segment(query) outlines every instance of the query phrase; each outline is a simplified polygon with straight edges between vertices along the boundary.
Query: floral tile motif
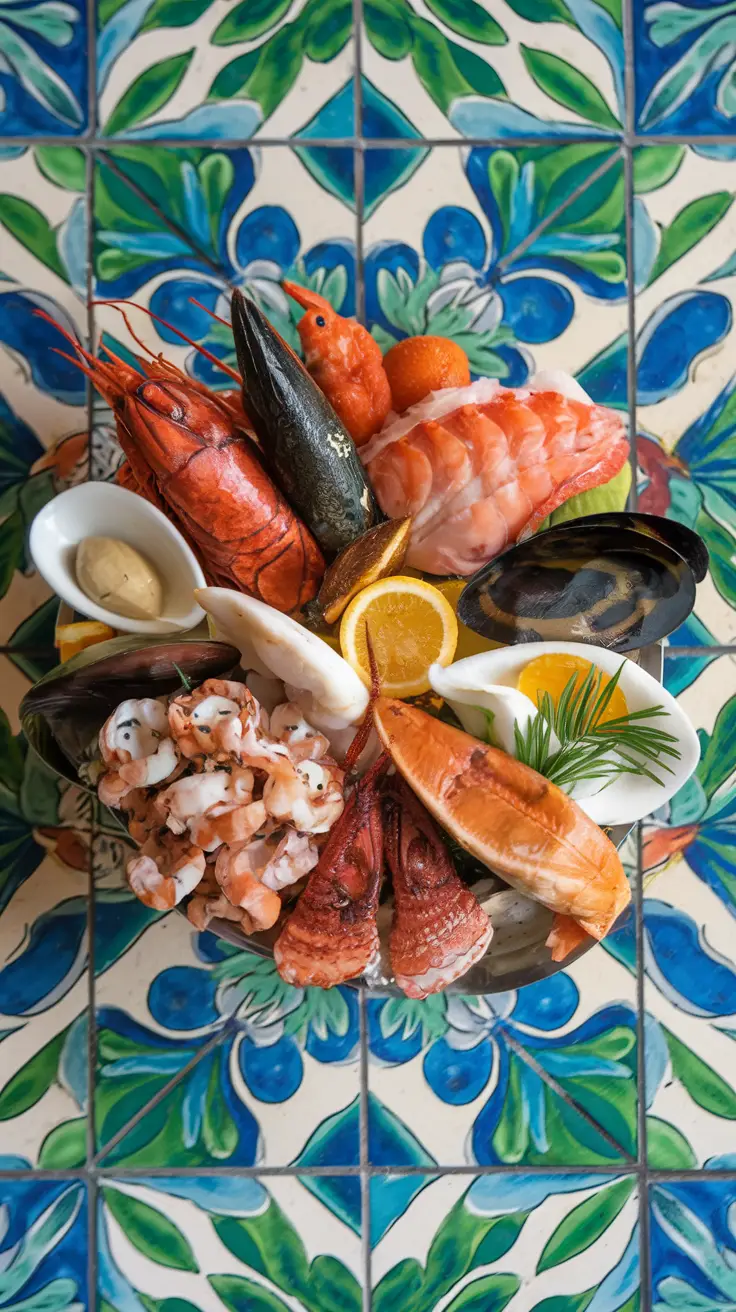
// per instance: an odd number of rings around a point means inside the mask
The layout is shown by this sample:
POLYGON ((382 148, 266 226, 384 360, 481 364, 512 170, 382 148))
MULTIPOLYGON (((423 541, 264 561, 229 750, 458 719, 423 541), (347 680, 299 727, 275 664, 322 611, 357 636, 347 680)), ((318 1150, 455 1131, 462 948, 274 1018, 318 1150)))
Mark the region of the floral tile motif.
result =
POLYGON ((86 1132, 83 1120, 78 1121, 78 1142, 73 1163, 54 1140, 60 1124, 81 1116, 87 1103, 87 1044, 86 1021, 88 994, 87 957, 89 866, 92 820, 91 804, 81 791, 52 777, 41 765, 18 729, 16 700, 38 674, 39 654, 18 652, 2 659, 3 709, 0 713, 0 758, 2 765, 0 812, 0 1152, 24 1153, 34 1164, 63 1168, 86 1161, 86 1132))
POLYGON ((377 103, 364 108, 363 135, 370 138, 419 137, 440 139, 455 135, 479 139, 494 139, 586 136, 612 140, 621 134, 624 121, 624 45, 621 6, 589 0, 534 0, 508 0, 494 4, 472 0, 429 0, 425 7, 411 0, 365 0, 362 66, 377 103))
MULTIPOLYGON (((98 162, 95 197, 95 286, 98 299, 133 298, 234 368, 236 364, 231 332, 213 320, 212 312, 229 317, 229 292, 237 285, 255 297, 290 344, 299 346, 295 325, 299 311, 277 284, 286 276, 320 291, 343 313, 354 314, 356 222, 353 205, 353 151, 339 148, 300 148, 298 154, 285 146, 223 151, 198 148, 176 149, 147 146, 118 148, 105 154, 98 162)), ((135 330, 157 351, 162 351, 196 377, 216 386, 231 385, 224 374, 163 324, 136 313, 135 330)), ((136 345, 113 307, 96 307, 97 329, 129 349, 136 345)))
POLYGON ((635 963, 632 929, 615 934, 608 951, 595 948, 596 970, 588 956, 572 969, 521 990, 482 997, 438 996, 420 1005, 404 999, 368 1000, 369 1062, 369 1153, 372 1164, 386 1167, 481 1164, 566 1166, 620 1165, 636 1156, 637 1117, 635 985, 629 970, 635 963))
MULTIPOLYGON (((63 1170, 83 1166, 87 1159, 85 1114, 88 1100, 87 1039, 87 872, 73 869, 54 856, 47 856, 4 908, 0 917, 0 1052, 2 1059, 0 1082, 0 1149, 5 1153, 23 1153, 34 1165, 63 1170)), ((84 839, 64 830, 81 855, 84 839)))
POLYGON ((355 990, 294 990, 281 981, 272 962, 232 948, 210 933, 198 934, 178 912, 163 918, 143 907, 125 887, 121 872, 122 846, 113 834, 99 834, 96 843, 95 945, 97 1018, 96 1135, 104 1163, 139 1167, 245 1165, 351 1166, 359 1163, 358 995, 355 990))
POLYGON ((231 1312, 281 1312, 297 1306, 307 1312, 362 1312, 360 1225, 355 1234, 321 1202, 312 1197, 299 1177, 268 1178, 199 1175, 190 1177, 103 1178, 99 1192, 97 1220, 98 1246, 98 1295, 102 1306, 124 1312, 131 1307, 170 1306, 227 1309, 231 1312))
POLYGON ((371 1179, 372 1312, 387 1312, 398 1305, 410 1312, 430 1312, 439 1306, 458 1312, 502 1312, 508 1305, 540 1312, 617 1309, 634 1312, 639 1305, 639 1237, 637 1183, 633 1175, 575 1174, 532 1175, 514 1172, 480 1177, 446 1176, 432 1183, 431 1177, 413 1176, 414 1198, 408 1205, 396 1206, 393 1177, 371 1179))
POLYGON ((217 140, 246 140, 263 134, 272 137, 343 138, 354 136, 353 73, 354 44, 352 0, 242 0, 227 10, 209 0, 196 0, 187 6, 173 6, 166 0, 102 0, 98 8, 97 79, 100 134, 107 138, 217 140), (166 53, 161 57, 163 33, 166 53))
MULTIPOLYGON (((89 1305, 87 1285, 87 1208, 86 1185, 78 1180, 36 1180, 26 1179, 0 1179, 0 1206, 4 1222, 0 1250, 0 1266, 3 1272, 2 1301, 6 1308, 74 1308, 84 1312, 89 1305)), ((26 1170, 30 1163, 16 1155, 0 1156, 0 1169, 26 1170)))
POLYGON ((736 118, 735 71, 733 52, 734 10, 731 4, 700 4, 689 1, 662 4, 652 0, 643 0, 633 6, 636 99, 635 112, 638 130, 643 133, 685 135, 694 138, 705 135, 732 135, 736 118))
POLYGON ((507 149, 436 147, 420 157, 406 146, 367 152, 365 170, 366 199, 370 213, 364 232, 367 319, 382 347, 388 348, 396 339, 416 333, 435 333, 455 338, 468 353, 473 373, 495 375, 510 386, 521 385, 536 368, 562 366, 576 373, 596 400, 626 409, 626 356, 617 349, 626 325, 626 279, 623 164, 616 146, 580 144, 507 149))
MULTIPOLYGON (((736 1239, 736 1182, 714 1179, 683 1182, 667 1181, 650 1186, 652 1302, 659 1312, 667 1312, 671 1309, 697 1309, 701 1312, 727 1307, 736 1297, 733 1256, 736 1239)), ((718 1164, 733 1170, 736 1158, 731 1154, 720 1158, 718 1164)))
POLYGON ((0 153, 0 348, 3 360, 0 417, 0 641, 38 647, 38 627, 30 617, 50 597, 46 584, 35 572, 27 550, 27 532, 35 513, 57 492, 85 478, 87 469, 85 377, 50 348, 65 345, 57 330, 35 314, 38 309, 51 316, 67 331, 81 331, 86 317, 81 298, 85 295, 86 216, 84 156, 75 146, 57 146, 0 153), (17 633, 27 623, 29 632, 17 633))
POLYGON ((61 8, 51 0, 41 0, 41 4, 15 3, 11 0, 0 7, 0 137, 46 135, 66 137, 79 135, 87 127, 87 6, 80 0, 66 0, 61 8))
POLYGON ((643 829, 644 906, 647 1102, 649 1107, 648 1156, 652 1168, 718 1167, 718 1154, 732 1134, 736 1113, 736 957, 733 946, 734 898, 733 777, 736 761, 731 724, 736 703, 736 659, 725 655, 707 664, 680 694, 681 703, 700 733, 702 756, 694 778, 643 829))
POLYGON ((731 472, 734 424, 733 307, 736 246, 736 212, 732 204, 736 178, 736 164, 681 146, 651 146, 634 152, 635 199, 634 248, 638 290, 636 310, 639 509, 676 518, 702 534, 711 552, 711 575, 699 588, 696 608, 684 631, 671 640, 684 645, 732 642, 736 637, 736 580, 733 563, 736 510, 731 472))

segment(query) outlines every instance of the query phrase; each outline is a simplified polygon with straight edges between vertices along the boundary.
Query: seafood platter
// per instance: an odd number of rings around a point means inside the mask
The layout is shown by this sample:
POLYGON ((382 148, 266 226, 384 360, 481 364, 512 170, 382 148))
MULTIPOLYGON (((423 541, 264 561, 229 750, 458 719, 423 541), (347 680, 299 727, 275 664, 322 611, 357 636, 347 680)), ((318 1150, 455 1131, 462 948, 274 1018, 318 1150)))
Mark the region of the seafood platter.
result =
POLYGON ((339 316, 317 292, 288 282, 284 288, 304 312, 297 323, 305 364, 274 330, 255 301, 235 291, 230 310, 239 371, 211 357, 229 376, 225 390, 211 390, 144 346, 135 357, 89 353, 70 336, 67 349, 112 409, 123 458, 114 483, 74 488, 43 509, 32 528, 31 547, 37 566, 67 604, 68 620, 58 629, 61 663, 27 694, 20 712, 31 746, 61 775, 96 793, 128 846, 127 879, 132 892, 154 911, 180 910, 192 924, 273 958, 283 979, 298 987, 364 983, 420 999, 443 990, 489 992, 534 982, 581 956, 623 921, 632 896, 619 849, 635 822, 668 802, 696 768, 700 744, 684 712, 662 686, 662 641, 685 621, 709 561, 700 537, 672 520, 626 510, 631 481, 630 447, 621 415, 595 404, 572 377, 560 371, 536 374, 523 389, 472 376, 460 345, 439 337, 405 338, 383 356, 365 327, 339 316))

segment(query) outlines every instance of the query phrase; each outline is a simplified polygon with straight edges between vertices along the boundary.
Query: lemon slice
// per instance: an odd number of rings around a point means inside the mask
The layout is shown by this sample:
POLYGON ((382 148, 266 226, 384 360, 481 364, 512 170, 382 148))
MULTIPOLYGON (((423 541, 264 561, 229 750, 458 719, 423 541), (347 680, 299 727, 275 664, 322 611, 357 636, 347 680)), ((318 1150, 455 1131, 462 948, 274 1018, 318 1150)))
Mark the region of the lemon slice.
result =
POLYGON ((381 691, 388 695, 403 697, 417 695, 429 690, 428 669, 435 661, 446 666, 452 661, 458 639, 458 625, 452 606, 438 589, 422 580, 404 576, 393 576, 375 582, 357 595, 344 612, 340 628, 340 642, 343 655, 366 685, 371 683, 367 638, 369 632, 381 679, 381 691))

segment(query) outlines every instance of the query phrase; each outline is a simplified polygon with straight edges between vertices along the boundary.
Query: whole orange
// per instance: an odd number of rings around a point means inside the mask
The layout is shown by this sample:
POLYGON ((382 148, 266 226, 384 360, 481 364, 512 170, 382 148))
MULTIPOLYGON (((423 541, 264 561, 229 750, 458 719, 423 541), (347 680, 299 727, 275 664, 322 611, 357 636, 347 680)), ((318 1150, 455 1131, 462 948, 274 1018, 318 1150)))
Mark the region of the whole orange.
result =
POLYGON ((384 358, 384 367, 390 386, 394 410, 400 413, 424 399, 430 392, 445 388, 467 386, 470 382, 469 360, 462 348, 450 339, 438 336, 420 336, 407 338, 399 342, 390 349, 384 358))

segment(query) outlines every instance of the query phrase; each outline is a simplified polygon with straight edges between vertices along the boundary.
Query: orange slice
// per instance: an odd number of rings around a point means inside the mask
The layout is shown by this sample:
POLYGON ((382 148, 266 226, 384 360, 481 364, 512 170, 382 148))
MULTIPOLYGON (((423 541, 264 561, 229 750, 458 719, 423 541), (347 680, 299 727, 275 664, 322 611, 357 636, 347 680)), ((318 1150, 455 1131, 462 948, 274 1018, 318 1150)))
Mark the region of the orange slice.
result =
POLYGON ((367 636, 369 632, 380 675, 382 693, 396 697, 414 696, 429 690, 428 669, 435 661, 447 666, 452 661, 458 639, 458 625, 452 606, 438 589, 422 580, 404 576, 393 576, 375 582, 356 596, 344 612, 340 628, 340 642, 343 655, 369 688, 371 681, 367 636))

